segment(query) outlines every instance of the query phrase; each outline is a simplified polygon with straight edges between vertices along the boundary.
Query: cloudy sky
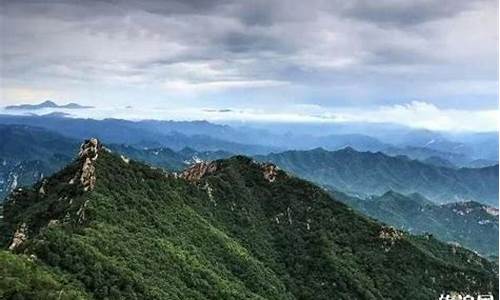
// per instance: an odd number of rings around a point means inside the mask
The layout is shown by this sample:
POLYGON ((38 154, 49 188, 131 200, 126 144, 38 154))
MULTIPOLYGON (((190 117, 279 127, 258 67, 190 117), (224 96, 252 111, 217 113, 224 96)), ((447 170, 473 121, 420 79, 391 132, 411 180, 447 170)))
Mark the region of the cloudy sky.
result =
POLYGON ((33 103, 50 98, 62 103, 72 101, 95 106, 111 114, 113 110, 130 106, 139 111, 170 111, 165 117, 189 118, 303 121, 350 121, 393 122, 419 127, 465 130, 489 130, 497 128, 498 82, 498 2, 494 0, 381 0, 377 1, 365 0, 209 1, 116 0, 112 1, 1 1, 1 104, 33 103))

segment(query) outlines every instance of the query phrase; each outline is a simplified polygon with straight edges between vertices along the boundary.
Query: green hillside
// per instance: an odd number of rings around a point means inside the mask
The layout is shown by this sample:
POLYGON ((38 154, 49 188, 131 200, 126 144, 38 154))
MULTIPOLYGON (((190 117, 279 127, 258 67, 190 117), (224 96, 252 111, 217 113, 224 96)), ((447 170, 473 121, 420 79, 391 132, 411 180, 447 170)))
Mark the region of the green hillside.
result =
POLYGON ((498 210, 475 202, 464 202, 436 205, 418 194, 404 195, 391 191, 379 196, 375 196, 365 200, 353 197, 337 192, 333 192, 335 198, 365 214, 383 222, 415 234, 434 234, 436 238, 446 242, 455 243, 476 251, 483 255, 498 259, 498 245, 499 227, 498 210))
POLYGON ((459 169, 434 166, 400 156, 396 157, 389 156, 379 152, 358 152, 351 148, 347 148, 336 151, 329 151, 319 148, 307 151, 289 151, 256 157, 261 161, 270 161, 290 172, 324 186, 329 186, 339 191, 363 197, 374 195, 379 195, 391 190, 406 194, 417 192, 436 203, 444 203, 466 201, 472 200, 492 206, 498 207, 498 165, 476 169, 464 168, 459 169))
POLYGON ((289 176, 272 165, 256 163, 243 156, 196 165, 177 176, 120 157, 88 141, 76 162, 30 189, 16 190, 4 204, 3 245, 17 255, 1 253, 0 267, 16 285, 3 286, 1 292, 5 298, 30 299, 35 288, 46 293, 45 299, 73 298, 114 299, 437 299, 441 293, 455 291, 474 293, 491 291, 498 298, 498 278, 495 265, 467 250, 439 242, 431 237, 416 237, 382 225, 358 214, 343 204, 334 200, 320 188, 308 182, 289 176), (26 272, 16 272, 16 265, 37 270, 26 272))

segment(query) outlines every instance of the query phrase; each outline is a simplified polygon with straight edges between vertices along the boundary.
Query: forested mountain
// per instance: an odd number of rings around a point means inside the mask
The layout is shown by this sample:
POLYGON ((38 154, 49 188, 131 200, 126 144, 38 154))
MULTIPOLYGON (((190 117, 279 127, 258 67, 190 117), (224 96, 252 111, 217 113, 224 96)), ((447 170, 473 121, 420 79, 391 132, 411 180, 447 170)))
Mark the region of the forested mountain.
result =
POLYGON ((29 298, 39 294, 45 299, 104 298, 137 299, 419 299, 436 299, 442 292, 461 291, 466 293, 491 292, 498 298, 496 265, 462 248, 442 243, 429 236, 416 237, 383 225, 358 214, 330 196, 319 187, 278 170, 274 165, 253 162, 250 158, 238 156, 229 159, 197 164, 176 176, 124 158, 103 149, 95 139, 84 144, 77 160, 59 172, 29 189, 16 190, 4 205, 3 243, 13 254, 2 252, 0 256, 0 272, 10 280, 2 281, 1 298, 29 298))
MULTIPOLYGON (((78 152, 79 143, 75 140, 43 128, 23 125, 0 125, 0 203, 10 191, 19 186, 29 185, 57 171, 70 162, 78 152)), ((201 160, 212 160, 231 156, 229 152, 219 151, 198 151, 191 148, 184 148, 178 151, 163 147, 158 148, 136 147, 122 144, 110 144, 109 148, 135 160, 146 162, 152 165, 172 171, 181 170, 188 166, 201 160)))
POLYGON ((169 148, 137 148, 126 145, 118 145, 114 144, 109 146, 110 149, 127 157, 156 167, 160 167, 170 171, 177 171, 182 170, 191 165, 203 161, 207 161, 230 157, 233 154, 223 151, 197 151, 191 148, 184 148, 179 151, 175 151, 169 148))
POLYGON ((380 196, 375 196, 365 200, 346 195, 338 192, 332 192, 335 198, 345 203, 366 215, 401 229, 417 234, 432 234, 440 240, 452 243, 457 243, 463 246, 476 251, 483 255, 498 259, 498 244, 499 228, 498 209, 486 206, 476 202, 462 202, 437 205, 417 194, 404 195, 390 191, 380 196))
MULTIPOLYGON (((332 152, 318 148, 307 151, 291 151, 255 157, 263 161, 272 161, 293 173, 322 185, 330 186, 337 190, 353 194, 357 194, 363 197, 375 194, 382 194, 390 190, 406 193, 418 192, 438 203, 472 200, 497 206, 498 194, 498 165, 480 168, 437 167, 440 161, 445 166, 446 162, 434 157, 432 162, 424 163, 401 156, 390 157, 381 153, 359 152, 349 148, 332 152)), ((5 195, 13 186, 33 183, 43 175, 50 174, 68 162, 74 157, 77 147, 75 140, 45 129, 21 125, 0 125, 0 137, 3 142, 0 146, 0 196, 5 195)), ((206 151, 186 147, 175 150, 153 144, 148 146, 133 146, 126 144, 110 144, 110 149, 114 149, 128 157, 171 170, 179 170, 192 163, 201 160, 209 160, 227 157, 236 152, 216 150, 206 151)), ((171 140, 170 144, 185 145, 171 140)))
POLYGON ((10 191, 18 186, 29 185, 39 180, 45 176, 49 175, 63 167, 73 159, 79 145, 77 141, 65 137, 53 132, 41 128, 22 125, 0 125, 0 202, 10 191))
POLYGON ((392 157, 379 152, 358 152, 351 148, 347 148, 336 151, 328 151, 320 148, 308 151, 289 151, 255 157, 261 161, 271 161, 286 170, 321 185, 329 186, 336 190, 353 194, 363 197, 375 194, 382 194, 390 190, 396 191, 404 194, 417 192, 437 203, 443 203, 472 200, 498 207, 498 165, 476 169, 466 168, 459 169, 433 166, 402 156, 392 157))

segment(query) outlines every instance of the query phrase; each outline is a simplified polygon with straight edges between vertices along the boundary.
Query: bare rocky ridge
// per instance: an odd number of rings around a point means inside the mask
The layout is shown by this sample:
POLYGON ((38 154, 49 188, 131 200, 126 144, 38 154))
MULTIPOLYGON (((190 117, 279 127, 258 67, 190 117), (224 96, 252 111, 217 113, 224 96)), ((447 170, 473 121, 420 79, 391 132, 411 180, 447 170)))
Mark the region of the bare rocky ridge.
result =
POLYGON ((20 246, 27 238, 27 231, 28 231, 26 223, 22 223, 17 229, 14 234, 12 240, 12 241, 8 248, 10 250, 14 250, 20 246))
MULTIPOLYGON (((74 207, 73 198, 61 197, 58 200, 61 206, 66 206, 65 215, 54 215, 44 214, 48 218, 46 224, 35 228, 30 227, 24 222, 20 223, 13 234, 8 249, 12 251, 16 250, 22 244, 28 239, 28 232, 38 232, 43 226, 55 226, 59 224, 68 222, 73 214, 77 223, 82 224, 85 220, 85 209, 88 203, 88 199, 74 207)), ((77 160, 78 168, 72 178, 70 179, 69 184, 78 184, 78 188, 81 186, 84 192, 91 191, 94 189, 96 183, 95 164, 102 146, 97 139, 93 138, 85 141, 81 145, 77 160)), ((37 196, 41 199, 47 195, 47 190, 48 182, 45 178, 40 184, 37 191, 37 196)), ((14 204, 17 193, 13 191, 12 198, 13 196, 12 204, 14 204)), ((19 189, 18 193, 23 191, 19 189)))
POLYGON ((280 170, 276 165, 268 163, 265 163, 260 166, 263 172, 264 178, 270 182, 274 182, 275 181, 278 174, 279 169, 280 170))
POLYGON ((94 162, 97 160, 99 151, 102 147, 101 143, 95 138, 90 138, 92 139, 87 140, 81 145, 79 154, 79 158, 83 163, 80 171, 70 182, 72 185, 78 178, 80 183, 83 187, 83 190, 86 191, 93 190, 95 185, 96 180, 95 171, 95 167, 94 162))
MULTIPOLYGON (((186 169, 178 175, 179 177, 187 180, 193 182, 199 181, 202 178, 207 175, 213 174, 215 172, 220 169, 220 164, 216 161, 209 162, 204 161, 197 163, 186 169)), ((258 163, 253 161, 250 163, 257 165, 261 170, 264 178, 271 183, 275 181, 280 171, 280 168, 273 164, 269 163, 258 163)))
POLYGON ((193 182, 199 181, 203 176, 214 173, 218 168, 218 164, 215 160, 214 162, 202 162, 195 164, 187 169, 180 173, 179 177, 187 180, 193 182))

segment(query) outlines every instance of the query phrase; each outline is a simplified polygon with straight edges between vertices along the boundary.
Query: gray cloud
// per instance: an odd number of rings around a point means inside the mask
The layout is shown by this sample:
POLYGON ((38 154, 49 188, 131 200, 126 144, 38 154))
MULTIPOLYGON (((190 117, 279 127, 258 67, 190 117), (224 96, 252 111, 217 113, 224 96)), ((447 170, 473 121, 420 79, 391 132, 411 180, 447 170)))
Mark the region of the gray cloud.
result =
POLYGON ((477 4, 482 1, 452 0, 433 1, 431 0, 416 1, 394 0, 383 0, 379 1, 359 0, 355 0, 342 7, 345 15, 354 17, 362 20, 374 22, 380 24, 388 24, 397 26, 412 25, 445 18, 451 18, 464 11, 472 9, 477 4))
POLYGON ((88 91, 99 88, 108 98, 126 102, 144 95, 152 98, 188 97, 203 99, 230 99, 242 105, 251 105, 249 99, 260 104, 269 100, 312 103, 328 106, 343 104, 360 105, 367 103, 401 103, 424 97, 430 102, 444 106, 465 106, 472 101, 488 108, 496 105, 498 50, 498 2, 491 0, 404 1, 400 0, 358 1, 266 1, 262 0, 240 1, 192 1, 126 0, 106 1, 91 0, 87 1, 3 1, 1 9, 2 55, 3 101, 17 101, 18 91, 48 89, 77 98, 90 98, 96 95, 88 91), (454 90, 448 88, 457 82, 462 84, 454 90))

